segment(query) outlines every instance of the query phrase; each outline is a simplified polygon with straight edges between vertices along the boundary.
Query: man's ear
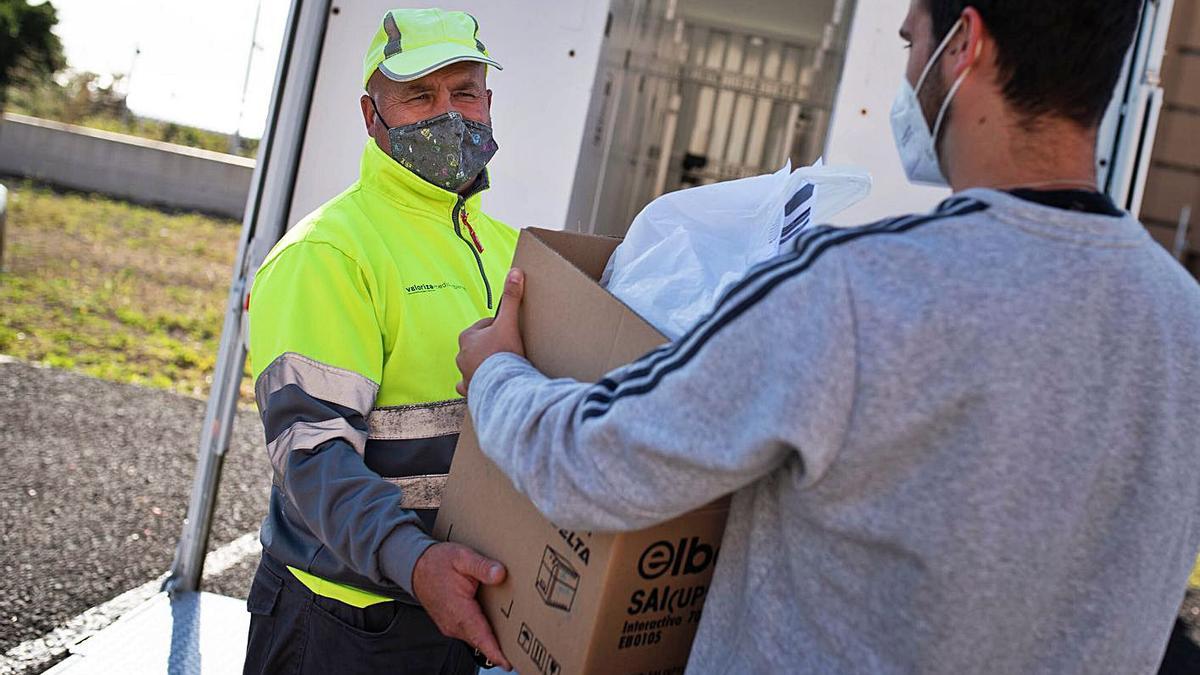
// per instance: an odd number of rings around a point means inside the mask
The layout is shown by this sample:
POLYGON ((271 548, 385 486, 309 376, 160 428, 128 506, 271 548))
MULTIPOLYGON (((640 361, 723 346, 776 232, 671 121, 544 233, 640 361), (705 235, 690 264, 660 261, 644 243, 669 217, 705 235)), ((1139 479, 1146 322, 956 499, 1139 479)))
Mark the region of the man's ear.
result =
POLYGON ((984 55, 986 41, 989 36, 981 15, 975 7, 966 7, 962 14, 963 26, 947 50, 949 53, 944 57, 952 67, 951 78, 947 81, 953 81, 968 68, 973 67, 978 70, 984 55))
POLYGON ((371 103, 369 95, 363 94, 360 98, 360 106, 362 113, 364 122, 368 135, 374 136, 373 130, 375 121, 375 115, 373 107, 371 103))

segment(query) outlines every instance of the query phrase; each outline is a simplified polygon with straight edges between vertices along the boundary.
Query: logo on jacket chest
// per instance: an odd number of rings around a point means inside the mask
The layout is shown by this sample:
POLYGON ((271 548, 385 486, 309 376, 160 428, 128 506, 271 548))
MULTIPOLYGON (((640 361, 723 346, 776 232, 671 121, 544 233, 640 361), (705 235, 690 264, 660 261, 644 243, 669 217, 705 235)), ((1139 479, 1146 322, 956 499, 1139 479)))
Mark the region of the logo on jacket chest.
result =
POLYGON ((409 295, 432 293, 447 291, 455 291, 466 292, 465 286, 461 284, 449 282, 442 282, 437 284, 429 283, 422 283, 409 285, 405 287, 405 291, 409 295))

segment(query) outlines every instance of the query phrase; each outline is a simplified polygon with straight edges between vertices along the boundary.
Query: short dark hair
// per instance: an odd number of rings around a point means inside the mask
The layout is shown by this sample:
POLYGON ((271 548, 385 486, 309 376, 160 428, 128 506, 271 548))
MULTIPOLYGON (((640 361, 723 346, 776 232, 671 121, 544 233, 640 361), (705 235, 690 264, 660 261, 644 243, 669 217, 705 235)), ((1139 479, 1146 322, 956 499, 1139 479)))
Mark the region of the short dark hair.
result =
POLYGON ((935 42, 944 39, 966 7, 975 7, 997 45, 997 59, 1004 95, 1010 104, 1030 121, 1043 116, 1054 116, 1069 119, 1086 128, 1099 124, 1104 115, 1119 79, 1124 59, 1139 22, 1143 0, 923 0, 931 16, 935 42))

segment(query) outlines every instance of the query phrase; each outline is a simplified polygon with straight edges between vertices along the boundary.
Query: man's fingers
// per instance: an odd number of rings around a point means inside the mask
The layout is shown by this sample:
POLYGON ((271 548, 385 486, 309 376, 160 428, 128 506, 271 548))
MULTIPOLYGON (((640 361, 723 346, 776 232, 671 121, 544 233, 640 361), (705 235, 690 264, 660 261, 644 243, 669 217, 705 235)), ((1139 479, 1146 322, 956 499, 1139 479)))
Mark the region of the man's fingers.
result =
POLYGON ((494 321, 494 317, 487 317, 476 322, 462 331, 459 336, 459 344, 460 348, 464 346, 464 342, 467 337, 472 334, 491 325, 494 321))
POLYGON ((467 396, 467 388, 464 381, 460 380, 456 385, 456 391, 460 396, 465 397, 467 396))
POLYGON ((473 601, 469 603, 470 609, 466 611, 459 625, 461 633, 459 637, 480 651, 492 663, 506 670, 511 670, 512 666, 507 660, 501 650, 493 632, 477 603, 473 601))
POLYGON ((524 284, 524 272, 518 268, 512 268, 506 278, 503 293, 497 316, 498 320, 510 321, 515 325, 517 321, 518 313, 523 296, 524 284))
POLYGON ((506 571, 503 565, 497 561, 485 557, 467 547, 463 547, 459 555, 455 560, 454 566, 457 571, 487 585, 494 585, 504 582, 506 571))

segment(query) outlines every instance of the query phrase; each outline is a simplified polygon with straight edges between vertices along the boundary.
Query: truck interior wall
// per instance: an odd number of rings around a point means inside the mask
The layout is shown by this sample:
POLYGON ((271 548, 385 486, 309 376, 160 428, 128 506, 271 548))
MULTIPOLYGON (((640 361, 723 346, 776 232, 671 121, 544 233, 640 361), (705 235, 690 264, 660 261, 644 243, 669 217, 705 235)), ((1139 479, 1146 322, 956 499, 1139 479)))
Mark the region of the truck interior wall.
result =
MULTIPOLYGON (((502 3, 466 0, 458 5, 479 17, 484 41, 507 70, 488 74, 495 95, 493 113, 501 150, 492 164, 494 188, 484 200, 489 212, 515 226, 543 226, 621 235, 636 212, 656 195, 684 187, 775 170, 788 158, 800 165, 823 155, 828 163, 867 167, 875 181, 871 196, 835 219, 838 224, 862 223, 896 213, 925 211, 947 195, 949 190, 913 187, 904 177, 890 133, 890 108, 906 62, 898 30, 908 4, 886 0, 765 0, 753 3, 727 3, 716 0, 537 0, 517 12, 502 3)), ((352 182, 366 136, 358 104, 362 52, 383 12, 392 4, 385 0, 333 2, 289 219, 289 225, 352 182)), ((1196 71, 1195 0, 1179 0, 1177 33, 1186 29, 1170 56, 1180 63, 1168 67, 1166 138, 1200 106, 1189 99, 1200 86, 1173 85, 1170 78, 1188 80, 1196 71)), ((1148 191, 1148 220, 1165 223, 1178 218, 1178 203, 1196 193, 1177 160, 1160 151, 1148 191)))
POLYGON ((1191 216, 1183 262, 1200 277, 1200 0, 1176 0, 1162 71, 1164 94, 1164 104, 1159 123, 1157 140, 1153 150, 1142 211, 1142 219, 1156 239, 1170 250, 1174 249, 1181 218, 1190 208, 1191 216))
POLYGON ((799 4, 782 0, 735 4, 701 0, 613 0, 611 33, 604 46, 589 126, 594 132, 583 139, 583 160, 577 174, 570 220, 582 229, 603 234, 622 234, 638 211, 653 198, 672 190, 775 171, 790 159, 794 166, 812 163, 823 153, 834 93, 840 77, 853 1, 829 0, 799 4))

